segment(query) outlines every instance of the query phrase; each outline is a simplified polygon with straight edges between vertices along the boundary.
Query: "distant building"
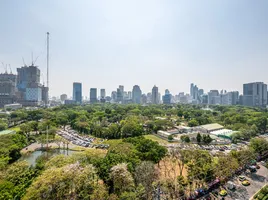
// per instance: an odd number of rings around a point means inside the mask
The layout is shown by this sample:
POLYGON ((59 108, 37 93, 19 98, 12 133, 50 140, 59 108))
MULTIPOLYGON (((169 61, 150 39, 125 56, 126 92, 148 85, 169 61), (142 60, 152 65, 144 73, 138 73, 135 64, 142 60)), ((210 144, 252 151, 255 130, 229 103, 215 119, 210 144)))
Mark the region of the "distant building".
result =
POLYGON ((208 104, 221 104, 221 100, 219 95, 219 91, 217 90, 210 90, 210 92, 208 92, 208 104))
POLYGON ((64 102, 65 105, 70 105, 77 104, 77 101, 75 100, 70 100, 66 99, 64 102))
POLYGON ((100 89, 100 101, 101 103, 105 103, 106 101, 105 96, 106 98, 106 94, 105 89, 100 89))
POLYGON ((128 91, 128 99, 132 99, 132 92, 130 91, 128 91))
POLYGON ((63 103, 67 98, 67 94, 64 94, 60 95, 60 99, 63 103))
POLYGON ((138 85, 134 85, 136 86, 133 86, 132 95, 132 99, 133 103, 140 104, 141 102, 141 95, 142 93, 140 87, 138 85))
POLYGON ((21 106, 23 105, 16 103, 14 104, 8 104, 4 105, 4 108, 7 109, 15 110, 23 107, 21 106))
POLYGON ((142 94, 141 101, 142 104, 147 104, 147 95, 146 94, 142 94))
POLYGON ((267 85, 262 82, 256 82, 252 83, 248 83, 243 85, 243 105, 248 106, 252 106, 265 107, 267 104, 267 85))
POLYGON ((106 96, 106 94, 105 89, 100 89, 100 98, 105 98, 106 96))
POLYGON ((117 94, 116 92, 117 95, 116 100, 117 102, 121 102, 122 104, 123 100, 123 94, 121 89, 119 88, 117 88, 117 94))
POLYGON ((82 102, 82 83, 74 82, 73 85, 73 100, 77 103, 81 104, 82 102))
POLYGON ((198 95, 201 96, 204 94, 204 90, 203 89, 199 89, 198 91, 198 95))
POLYGON ((159 104, 158 89, 159 88, 155 86, 152 88, 152 92, 151 103, 154 104, 159 104))
POLYGON ((17 76, 13 74, 10 74, 6 72, 7 73, 0 74, 0 107, 2 107, 7 104, 12 104, 17 100, 17 96, 16 79, 17 76))
POLYGON ((117 96, 117 92, 116 91, 112 91, 111 96, 111 100, 112 102, 116 102, 117 96))
POLYGON ((228 92, 221 94, 221 104, 224 105, 234 105, 238 104, 239 100, 239 92, 237 91, 233 91, 235 92, 228 92))
POLYGON ((17 88, 20 93, 19 97, 20 95, 21 98, 17 100, 25 106, 37 106, 41 104, 43 101, 43 103, 47 103, 48 101, 48 97, 46 93, 48 92, 48 88, 45 87, 40 84, 40 69, 36 66, 32 65, 30 66, 24 66, 20 68, 17 68, 17 74, 18 72, 17 81, 17 88))
POLYGON ((170 93, 168 89, 166 89, 165 92, 165 94, 162 98, 163 104, 171 104, 171 99, 172 95, 170 93))
POLYGON ((97 97, 97 88, 91 88, 90 91, 90 103, 97 103, 98 102, 97 97))

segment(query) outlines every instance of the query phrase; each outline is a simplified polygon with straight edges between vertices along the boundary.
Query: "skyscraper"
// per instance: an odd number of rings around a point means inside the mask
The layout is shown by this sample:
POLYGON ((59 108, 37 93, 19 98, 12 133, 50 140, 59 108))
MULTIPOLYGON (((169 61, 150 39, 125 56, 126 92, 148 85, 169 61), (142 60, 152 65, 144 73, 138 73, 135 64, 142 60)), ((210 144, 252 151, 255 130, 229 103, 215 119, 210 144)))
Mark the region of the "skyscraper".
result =
POLYGON ((16 85, 16 78, 17 76, 11 73, 10 74, 6 72, 0 74, 0 107, 2 107, 6 104, 11 104, 15 102, 16 100, 16 94, 17 90, 16 85))
POLYGON ((24 66, 20 68, 17 68, 17 74, 18 72, 17 81, 17 87, 20 94, 21 98, 19 101, 24 105, 35 106, 40 104, 42 100, 46 101, 48 97, 47 94, 48 89, 47 87, 43 87, 40 83, 40 71, 38 67, 33 65, 29 66, 24 66))
POLYGON ((172 95, 170 93, 168 89, 166 89, 165 92, 165 94, 162 98, 163 104, 170 104, 171 102, 171 97, 172 95))
POLYGON ((141 102, 141 95, 142 93, 140 87, 138 85, 134 85, 136 86, 133 86, 132 95, 132 99, 133 103, 140 104, 141 102))
POLYGON ((248 106, 258 106, 262 107, 267 105, 267 85, 262 82, 255 82, 251 83, 248 83, 243 85, 243 105, 248 106))
POLYGON ((159 100, 158 93, 158 87, 154 86, 152 89, 152 99, 151 100, 152 104, 158 104, 159 102, 158 98, 159 100))
POLYGON ((103 99, 107 96, 106 95, 105 89, 100 89, 100 98, 103 99))
POLYGON ((97 88, 90 88, 90 103, 96 103, 98 101, 97 98, 97 88))
POLYGON ((67 98, 67 94, 64 94, 60 95, 60 99, 63 103, 67 98))
POLYGON ((210 92, 208 92, 208 104, 221 104, 221 99, 219 95, 219 91, 217 90, 210 90, 210 92))
POLYGON ((82 83, 74 82, 73 85, 73 99, 76 103, 80 103, 81 105, 82 101, 82 83))

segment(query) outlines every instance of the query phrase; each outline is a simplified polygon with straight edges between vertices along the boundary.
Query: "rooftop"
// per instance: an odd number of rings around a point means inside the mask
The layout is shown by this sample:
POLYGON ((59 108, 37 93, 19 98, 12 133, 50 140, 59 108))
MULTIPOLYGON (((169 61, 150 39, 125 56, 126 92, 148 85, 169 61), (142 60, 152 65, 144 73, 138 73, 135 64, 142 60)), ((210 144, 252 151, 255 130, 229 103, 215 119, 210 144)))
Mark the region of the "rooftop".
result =
POLYGON ((218 129, 222 129, 223 127, 223 126, 217 123, 212 123, 214 124, 201 125, 201 127, 209 131, 215 130, 218 129))

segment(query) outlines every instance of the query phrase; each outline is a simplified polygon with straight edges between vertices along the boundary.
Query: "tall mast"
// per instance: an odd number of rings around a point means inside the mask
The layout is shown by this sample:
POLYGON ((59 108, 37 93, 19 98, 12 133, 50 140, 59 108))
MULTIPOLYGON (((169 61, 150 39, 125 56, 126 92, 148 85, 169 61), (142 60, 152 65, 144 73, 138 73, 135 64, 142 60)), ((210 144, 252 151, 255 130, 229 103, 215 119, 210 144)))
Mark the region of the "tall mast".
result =
POLYGON ((47 93, 46 104, 48 107, 49 99, 49 32, 47 32, 47 93))

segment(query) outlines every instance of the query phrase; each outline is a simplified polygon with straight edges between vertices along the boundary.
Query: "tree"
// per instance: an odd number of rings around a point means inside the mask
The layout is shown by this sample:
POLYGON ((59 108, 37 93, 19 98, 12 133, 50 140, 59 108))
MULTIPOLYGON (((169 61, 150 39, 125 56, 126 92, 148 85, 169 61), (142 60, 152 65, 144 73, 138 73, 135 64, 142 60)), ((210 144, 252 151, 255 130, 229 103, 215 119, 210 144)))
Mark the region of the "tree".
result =
POLYGON ((5 130, 9 127, 8 126, 7 123, 0 119, 0 131, 5 130))
POLYGON ((180 137, 181 141, 188 143, 190 142, 190 140, 189 136, 185 135, 183 135, 180 137))
POLYGON ((198 133, 196 137, 197 142, 200 143, 202 139, 202 137, 200 133, 198 133))
POLYGON ((61 112, 57 114, 56 117, 56 121, 58 124, 63 126, 65 131, 65 127, 68 123, 68 115, 66 113, 62 112, 61 112))
POLYGON ((149 161, 142 161, 140 165, 136 167, 134 175, 135 179, 135 181, 137 184, 141 184, 145 189, 146 193, 146 199, 150 199, 153 197, 151 197, 153 190, 153 188, 152 183, 157 180, 158 176, 158 174, 153 163, 149 161))
POLYGON ((172 141, 173 140, 173 136, 171 135, 169 135, 168 138, 169 141, 172 141))
POLYGON ((188 123, 189 126, 191 127, 198 126, 199 125, 197 120, 195 119, 191 119, 188 123))
POLYGON ((261 133, 264 133, 266 131, 267 127, 267 117, 264 116, 262 117, 257 118, 256 122, 255 122, 258 129, 261 133))
POLYGON ((208 144, 212 142, 212 137, 211 139, 210 135, 203 135, 202 140, 204 144, 208 144))
POLYGON ((133 137, 142 135, 143 131, 143 129, 142 125, 141 125, 134 121, 127 121, 122 127, 121 132, 122 130, 122 136, 125 137, 133 137))
POLYGON ((27 138, 29 140, 30 133, 32 129, 31 125, 29 123, 25 123, 20 125, 20 129, 22 132, 27 138))
POLYGON ((267 152, 268 150, 268 141, 264 140, 266 139, 260 138, 254 138, 250 140, 250 145, 249 145, 255 153, 257 153, 261 155, 265 152, 267 152))
POLYGON ((127 164, 123 163, 119 164, 118 164, 112 167, 111 170, 110 176, 113 183, 114 190, 116 194, 120 194, 124 192, 133 190, 134 186, 134 180, 131 174, 127 169, 127 164))
POLYGON ((239 163, 238 163, 237 159, 236 159, 230 155, 229 154, 225 155, 226 154, 223 154, 219 155, 217 160, 215 164, 214 163, 215 169, 215 176, 220 177, 220 179, 224 179, 232 177, 232 176, 238 168, 239 167, 239 163))
MULTIPOLYGON (((97 189, 99 194, 103 193, 106 197, 106 187, 99 187, 98 178, 97 173, 96 175, 95 169, 92 165, 88 165, 83 168, 79 163, 75 163, 58 168, 53 168, 45 170, 40 176, 36 178, 32 185, 28 189, 26 194, 23 199, 80 199, 91 199, 93 194, 94 196, 97 189)), ((101 199, 105 197, 100 197, 101 199)))

